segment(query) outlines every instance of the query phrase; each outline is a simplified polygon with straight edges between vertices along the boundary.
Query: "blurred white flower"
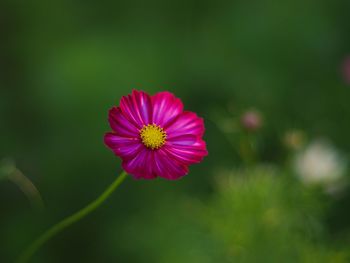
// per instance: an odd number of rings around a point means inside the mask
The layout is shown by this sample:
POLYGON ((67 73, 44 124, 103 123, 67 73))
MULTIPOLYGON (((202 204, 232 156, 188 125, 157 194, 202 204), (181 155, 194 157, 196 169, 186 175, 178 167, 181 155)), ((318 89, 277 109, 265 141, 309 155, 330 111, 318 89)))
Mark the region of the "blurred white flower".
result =
POLYGON ((307 148, 298 154, 295 159, 295 169, 297 174, 300 178, 304 184, 310 185, 313 184, 322 185, 326 187, 333 185, 341 180, 345 172, 346 164, 344 160, 333 146, 329 143, 323 140, 316 140, 307 146, 307 148))

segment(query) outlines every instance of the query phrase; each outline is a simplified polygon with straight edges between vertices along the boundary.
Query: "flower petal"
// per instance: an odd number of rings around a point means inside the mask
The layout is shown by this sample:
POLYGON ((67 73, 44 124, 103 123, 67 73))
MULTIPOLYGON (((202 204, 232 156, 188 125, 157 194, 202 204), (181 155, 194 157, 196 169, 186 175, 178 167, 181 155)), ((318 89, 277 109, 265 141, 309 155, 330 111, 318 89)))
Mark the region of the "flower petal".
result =
POLYGON ((187 166, 182 164, 176 160, 169 158, 167 153, 163 149, 159 149, 161 150, 155 151, 155 170, 158 176, 162 177, 163 178, 171 180, 175 180, 180 178, 188 173, 188 168, 187 166))
POLYGON ((153 109, 153 123, 154 123, 161 126, 161 127, 165 127, 168 123, 178 116, 183 110, 183 105, 180 99, 175 97, 172 93, 168 92, 160 92, 151 97, 152 101, 153 109))
POLYGON ((137 127, 133 124, 123 115, 120 107, 114 107, 109 110, 109 114, 108 119, 111 127, 115 132, 116 134, 120 136, 131 137, 138 137, 139 132, 138 131, 137 127))
POLYGON ((178 137, 176 138, 178 139, 171 142, 167 142, 163 148, 166 153, 170 159, 174 159, 183 164, 188 165, 201 162, 204 157, 208 154, 205 142, 201 138, 189 135, 186 136, 178 137))
POLYGON ((168 127, 164 128, 167 133, 167 139, 170 140, 175 137, 182 136, 188 134, 194 135, 200 137, 204 134, 204 123, 203 119, 198 117, 195 113, 187 111, 182 112, 173 122, 169 123, 168 127))
POLYGON ((123 96, 120 102, 120 106, 123 113, 126 117, 129 120, 139 129, 141 129, 143 125, 148 125, 146 124, 152 123, 152 103, 151 98, 146 92, 133 90, 132 94, 127 96, 123 96))
POLYGON ((112 149, 115 154, 125 160, 133 159, 142 149, 143 147, 142 143, 137 138, 133 138, 121 137, 113 133, 106 133, 104 139, 104 141, 107 146, 112 149))
POLYGON ((127 160, 123 160, 122 165, 123 169, 130 174, 136 179, 142 179, 140 178, 149 179, 153 179, 157 177, 156 172, 154 168, 155 159, 154 156, 154 151, 143 147, 143 149, 139 152, 135 158, 127 160))

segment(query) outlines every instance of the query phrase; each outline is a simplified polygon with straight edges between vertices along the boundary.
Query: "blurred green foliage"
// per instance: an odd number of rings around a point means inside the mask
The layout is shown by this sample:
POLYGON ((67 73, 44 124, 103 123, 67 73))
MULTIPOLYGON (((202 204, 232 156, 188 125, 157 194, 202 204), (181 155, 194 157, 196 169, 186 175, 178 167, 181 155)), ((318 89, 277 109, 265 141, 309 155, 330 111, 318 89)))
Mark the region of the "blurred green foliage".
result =
MULTIPOLYGON (((216 177, 216 193, 204 201, 193 198, 179 198, 175 196, 169 197, 159 203, 159 207, 142 218, 138 217, 133 218, 125 227, 128 248, 132 243, 140 252, 135 258, 146 256, 153 262, 348 262, 350 256, 345 245, 335 244, 328 241, 328 234, 323 225, 326 205, 319 202, 319 196, 301 188, 296 181, 272 167, 261 167, 253 169, 228 170, 216 177), (174 200, 178 200, 174 205, 168 206, 174 200), (151 249, 157 246, 157 250, 151 249), (146 229, 143 224, 147 225, 146 229)), ((114 231, 118 234, 118 225, 114 231)))
POLYGON ((320 189, 306 188, 293 179, 286 164, 290 153, 281 144, 282 135, 290 128, 302 129, 312 138, 320 136, 329 137, 346 156, 350 149, 349 99, 350 91, 342 76, 341 66, 350 49, 350 1, 287 0, 283 1, 174 1, 98 1, 36 0, 32 1, 0 0, 0 158, 13 158, 21 171, 36 184, 45 202, 45 210, 41 212, 33 209, 17 186, 3 179, 0 184, 0 262, 11 262, 27 244, 55 222, 91 201, 107 186, 120 171, 120 162, 103 144, 103 133, 109 130, 106 111, 134 87, 152 93, 162 90, 172 91, 184 101, 185 107, 205 118, 209 155, 202 164, 191 167, 190 175, 176 182, 160 180, 148 181, 128 180, 108 202, 95 213, 52 240, 33 258, 33 262, 254 262, 349 262, 349 245, 350 213, 348 209, 350 193, 347 189, 336 199, 323 195, 320 189), (253 136, 256 162, 273 163, 277 170, 239 170, 248 163, 240 158, 239 144, 243 135, 236 126, 238 117, 249 107, 257 108, 265 118, 263 128, 253 136), (233 131, 227 132, 221 123, 235 123, 233 131), (224 186, 216 187, 216 180, 229 180, 224 186), (234 174, 229 169, 238 169, 234 174))

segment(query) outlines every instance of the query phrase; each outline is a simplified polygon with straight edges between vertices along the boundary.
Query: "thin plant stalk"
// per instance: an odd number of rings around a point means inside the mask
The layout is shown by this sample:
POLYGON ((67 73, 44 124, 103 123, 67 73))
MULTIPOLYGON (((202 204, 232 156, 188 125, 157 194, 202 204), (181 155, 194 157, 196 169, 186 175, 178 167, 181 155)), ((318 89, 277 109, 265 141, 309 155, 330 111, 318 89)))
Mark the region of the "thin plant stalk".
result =
POLYGON ((44 244, 57 234, 62 231, 66 228, 79 221, 98 208, 119 186, 123 182, 127 176, 127 174, 124 170, 114 181, 99 197, 82 209, 72 215, 69 216, 53 226, 45 232, 31 244, 28 247, 19 257, 16 262, 19 263, 27 263, 30 259, 43 244, 44 244))

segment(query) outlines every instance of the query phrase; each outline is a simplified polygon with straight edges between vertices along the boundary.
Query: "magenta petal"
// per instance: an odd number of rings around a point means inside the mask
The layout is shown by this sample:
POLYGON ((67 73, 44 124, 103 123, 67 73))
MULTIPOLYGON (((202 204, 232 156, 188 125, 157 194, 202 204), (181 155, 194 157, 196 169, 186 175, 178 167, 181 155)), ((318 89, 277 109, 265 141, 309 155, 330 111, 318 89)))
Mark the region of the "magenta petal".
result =
POLYGON ((152 123, 152 103, 151 98, 146 92, 133 90, 132 95, 125 96, 121 98, 120 105, 121 109, 126 118, 132 122, 138 129, 141 129, 143 125, 148 125, 146 124, 152 123))
POLYGON ((163 178, 171 180, 175 180, 180 178, 188 173, 188 167, 177 161, 177 160, 169 158, 167 152, 162 149, 161 149, 155 152, 155 168, 157 175, 163 178))
POLYGON ((183 134, 185 135, 181 135, 174 137, 167 138, 167 140, 166 144, 169 145, 185 145, 190 146, 196 143, 200 137, 195 135, 189 134, 183 134))
POLYGON ((167 133, 167 139, 170 140, 175 137, 176 137, 189 134, 197 136, 202 136, 204 132, 204 124, 203 119, 198 117, 195 113, 187 111, 186 111, 180 114, 173 122, 171 122, 165 129, 167 133))
POLYGON ((110 148, 111 148, 116 155, 121 157, 124 161, 126 159, 128 160, 133 158, 142 150, 143 146, 139 140, 138 138, 131 138, 121 137, 113 133, 106 133, 104 139, 105 144, 110 148))
POLYGON ((114 107, 110 109, 108 119, 111 127, 115 132, 118 135, 128 137, 137 137, 139 133, 137 127, 133 124, 127 119, 125 117, 122 113, 120 107, 114 107))
POLYGON ((172 93, 168 92, 160 92, 151 97, 153 106, 153 123, 154 123, 163 127, 165 127, 167 123, 171 121, 180 114, 183 110, 183 105, 180 99, 175 97, 172 93))
POLYGON ((208 154, 205 143, 202 139, 198 138, 189 138, 192 136, 186 136, 182 137, 176 137, 180 139, 171 143, 168 142, 164 147, 164 151, 168 154, 169 158, 176 160, 183 164, 188 165, 201 162, 204 157, 208 154))
POLYGON ((123 169, 128 173, 134 176, 135 179, 140 179, 142 178, 147 179, 153 179, 157 177, 156 172, 154 168, 155 159, 154 156, 154 151, 152 150, 147 149, 143 147, 143 149, 139 152, 135 158, 128 160, 123 160, 122 165, 123 169))

